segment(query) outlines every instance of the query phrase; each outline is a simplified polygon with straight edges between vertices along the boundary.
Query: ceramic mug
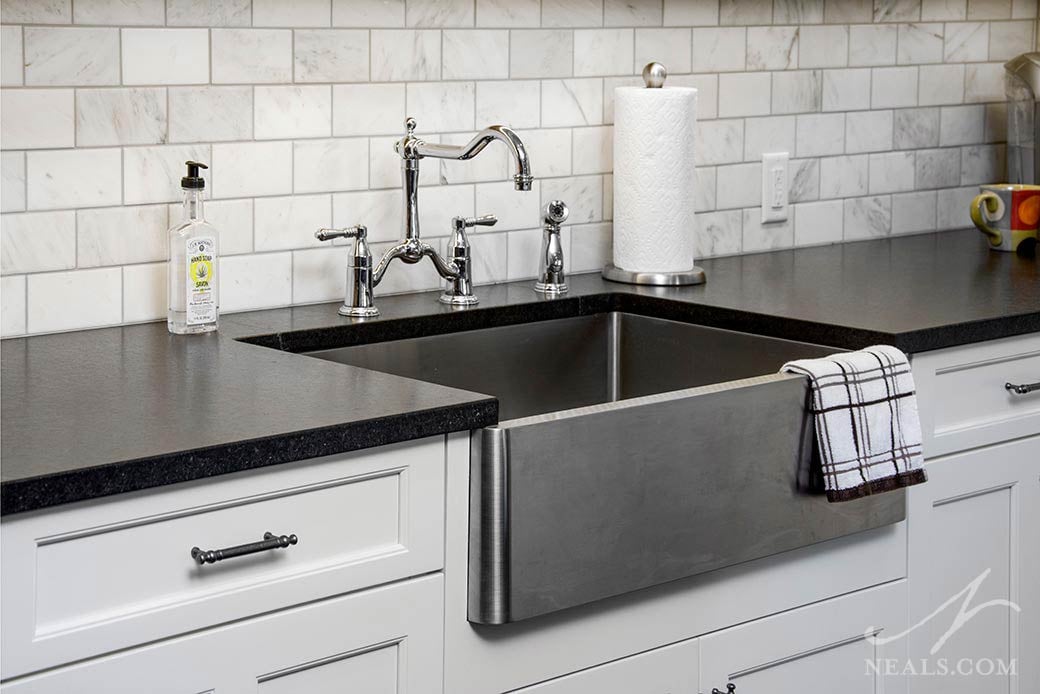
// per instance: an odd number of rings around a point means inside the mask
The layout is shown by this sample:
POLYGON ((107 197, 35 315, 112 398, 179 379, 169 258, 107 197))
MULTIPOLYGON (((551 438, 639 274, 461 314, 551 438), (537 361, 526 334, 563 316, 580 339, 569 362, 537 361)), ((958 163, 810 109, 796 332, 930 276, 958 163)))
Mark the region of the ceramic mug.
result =
POLYGON ((971 218, 980 231, 987 235, 992 249, 1006 251, 1015 251, 1027 240, 1034 242, 1038 237, 1038 222, 1040 222, 1040 186, 1019 184, 993 184, 980 186, 980 194, 973 199, 970 209, 971 218))

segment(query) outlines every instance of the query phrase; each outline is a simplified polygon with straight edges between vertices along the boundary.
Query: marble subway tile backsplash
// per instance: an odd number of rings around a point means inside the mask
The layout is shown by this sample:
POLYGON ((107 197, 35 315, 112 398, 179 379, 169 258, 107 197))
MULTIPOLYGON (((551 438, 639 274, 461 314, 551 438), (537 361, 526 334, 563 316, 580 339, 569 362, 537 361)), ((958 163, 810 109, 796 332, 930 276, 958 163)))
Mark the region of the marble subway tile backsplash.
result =
MULTIPOLYGON (((469 163, 426 160, 421 174, 423 235, 443 247, 452 215, 497 213, 501 223, 474 236, 477 283, 532 278, 537 271, 540 205, 559 196, 573 210, 563 238, 571 271, 597 270, 609 257, 611 245, 614 87, 641 84, 640 67, 651 59, 668 65, 671 85, 697 86, 697 254, 704 257, 873 238, 966 225, 965 206, 979 183, 1003 177, 1006 133, 1001 63, 1038 45, 1037 0, 334 0, 0 0, 0 334, 4 337, 159 319, 165 317, 166 227, 179 216, 179 184, 185 158, 209 162, 207 216, 222 230, 222 310, 232 311, 335 300, 343 294, 346 243, 317 244, 314 226, 366 223, 376 253, 401 235, 399 160, 391 148, 410 114, 428 142, 466 142, 476 128, 498 121, 518 130, 528 147, 537 181, 528 196, 513 191, 506 152, 494 146, 469 163), (759 223, 761 154, 774 151, 790 153, 790 217, 784 224, 759 223)), ((428 267, 389 271, 380 293, 434 289, 441 281, 428 267)))

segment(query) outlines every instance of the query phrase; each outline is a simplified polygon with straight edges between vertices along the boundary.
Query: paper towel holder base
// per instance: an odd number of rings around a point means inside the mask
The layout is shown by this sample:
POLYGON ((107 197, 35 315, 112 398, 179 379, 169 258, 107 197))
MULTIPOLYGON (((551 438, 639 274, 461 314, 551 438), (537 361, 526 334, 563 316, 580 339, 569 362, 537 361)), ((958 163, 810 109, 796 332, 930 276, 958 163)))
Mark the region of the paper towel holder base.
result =
POLYGON ((706 275, 702 268, 695 266, 690 271, 672 272, 644 272, 624 270, 608 263, 601 272, 604 279, 615 282, 639 285, 664 286, 681 286, 702 284, 706 282, 706 275))

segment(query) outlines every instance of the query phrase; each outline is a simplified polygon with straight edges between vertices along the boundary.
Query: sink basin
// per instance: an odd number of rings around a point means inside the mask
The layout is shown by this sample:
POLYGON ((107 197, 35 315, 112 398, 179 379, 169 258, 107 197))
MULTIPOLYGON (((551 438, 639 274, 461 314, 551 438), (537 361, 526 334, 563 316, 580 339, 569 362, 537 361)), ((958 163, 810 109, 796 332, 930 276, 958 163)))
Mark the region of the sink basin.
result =
POLYGON ((812 462, 813 424, 805 412, 809 385, 804 377, 775 373, 786 360, 832 354, 833 348, 694 325, 627 313, 606 313, 323 350, 311 356, 496 396, 500 404, 500 422, 471 435, 470 622, 502 625, 899 521, 905 517, 905 494, 900 491, 843 503, 828 504, 812 462))

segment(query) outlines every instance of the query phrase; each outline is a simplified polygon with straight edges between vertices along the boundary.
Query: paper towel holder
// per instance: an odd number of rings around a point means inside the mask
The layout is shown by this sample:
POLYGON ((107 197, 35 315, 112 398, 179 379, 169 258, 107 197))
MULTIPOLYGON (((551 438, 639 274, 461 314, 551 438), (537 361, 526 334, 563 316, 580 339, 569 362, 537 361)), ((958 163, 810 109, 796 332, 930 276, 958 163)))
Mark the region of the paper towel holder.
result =
MULTIPOLYGON (((703 269, 695 265, 691 270, 685 271, 654 272, 625 270, 612 264, 607 264, 601 272, 604 279, 615 282, 640 285, 663 286, 681 286, 702 284, 707 280, 703 269)), ((662 88, 667 75, 667 70, 661 63, 651 62, 644 67, 642 74, 646 88, 662 88)))

